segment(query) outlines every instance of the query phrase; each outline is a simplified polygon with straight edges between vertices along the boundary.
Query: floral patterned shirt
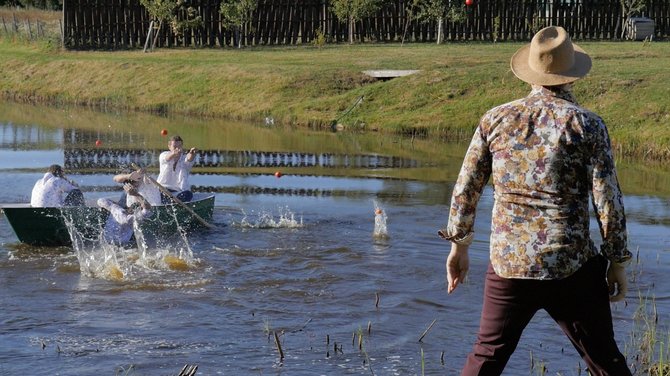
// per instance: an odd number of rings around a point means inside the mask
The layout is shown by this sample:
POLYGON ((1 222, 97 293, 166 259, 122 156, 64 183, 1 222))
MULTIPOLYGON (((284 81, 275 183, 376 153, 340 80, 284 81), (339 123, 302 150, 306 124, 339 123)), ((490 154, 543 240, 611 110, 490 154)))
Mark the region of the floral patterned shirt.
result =
POLYGON ((490 259, 496 274, 505 278, 542 279, 560 279, 570 276, 598 252, 589 234, 589 197, 591 197, 603 241, 600 252, 612 261, 623 262, 631 257, 627 247, 626 224, 622 196, 617 179, 607 127, 599 116, 579 106, 567 88, 548 88, 534 85, 531 92, 527 97, 496 107, 485 114, 475 132, 453 191, 448 226, 439 232, 444 238, 459 243, 467 244, 471 241, 477 204, 484 186, 492 178, 494 194, 490 243, 490 259))

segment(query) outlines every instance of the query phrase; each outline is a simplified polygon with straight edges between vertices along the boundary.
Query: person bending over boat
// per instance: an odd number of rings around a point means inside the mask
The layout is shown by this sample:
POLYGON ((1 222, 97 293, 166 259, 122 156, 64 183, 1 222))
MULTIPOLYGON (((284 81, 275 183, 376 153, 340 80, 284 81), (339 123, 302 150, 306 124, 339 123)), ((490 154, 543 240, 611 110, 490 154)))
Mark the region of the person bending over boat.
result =
POLYGON ((128 196, 134 197, 134 203, 127 208, 123 208, 122 206, 108 198, 100 198, 97 202, 98 206, 111 212, 105 224, 103 238, 107 243, 123 247, 130 247, 134 246, 134 222, 143 220, 151 215, 151 204, 138 192, 136 188, 129 184, 125 184, 124 189, 128 196))
MULTIPOLYGON (((168 143, 168 150, 161 153, 159 157, 160 172, 158 177, 157 182, 162 185, 171 192, 173 192, 178 199, 184 202, 191 201, 193 194, 190 189, 188 181, 190 172, 192 168, 197 150, 196 148, 191 148, 188 152, 184 152, 183 147, 183 140, 179 135, 174 135, 168 143)), ((170 203, 171 199, 163 194, 163 203, 170 203)))
MULTIPOLYGON (((161 193, 157 186, 146 176, 146 172, 144 168, 141 168, 135 171, 118 174, 113 177, 113 180, 118 183, 124 184, 129 184, 136 189, 138 193, 152 205, 161 205, 161 193)), ((127 194, 124 188, 124 193, 119 203, 121 206, 130 207, 134 204, 139 202, 137 196, 127 194)))
POLYGON ((35 183, 31 195, 31 207, 51 207, 74 206, 81 206, 85 204, 83 194, 76 184, 65 177, 62 167, 57 164, 53 164, 48 169, 44 176, 35 183))

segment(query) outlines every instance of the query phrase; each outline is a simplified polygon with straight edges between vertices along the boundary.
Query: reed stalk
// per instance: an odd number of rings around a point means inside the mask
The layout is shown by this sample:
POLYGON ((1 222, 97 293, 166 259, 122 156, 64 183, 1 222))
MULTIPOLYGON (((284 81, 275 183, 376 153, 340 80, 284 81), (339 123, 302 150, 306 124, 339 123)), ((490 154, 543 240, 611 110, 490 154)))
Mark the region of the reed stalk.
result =
POLYGON ((419 338, 418 341, 418 342, 422 342, 423 339, 428 333, 436 322, 437 319, 434 319, 428 327, 422 334, 419 338))
POLYGON ((276 347, 278 352, 280 362, 283 362, 284 357, 284 353, 278 335, 276 331, 273 332, 276 347))

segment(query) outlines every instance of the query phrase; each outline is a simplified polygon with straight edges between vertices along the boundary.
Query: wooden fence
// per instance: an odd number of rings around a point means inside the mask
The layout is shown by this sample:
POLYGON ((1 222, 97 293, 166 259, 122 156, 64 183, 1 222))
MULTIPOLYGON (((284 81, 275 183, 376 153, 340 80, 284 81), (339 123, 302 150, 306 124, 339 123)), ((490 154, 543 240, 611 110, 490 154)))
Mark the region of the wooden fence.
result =
MULTIPOLYGON (((485 41, 528 40, 536 30, 546 25, 560 25, 566 28, 575 39, 620 39, 625 18, 619 0, 475 0, 472 6, 465 7, 465 19, 459 22, 445 21, 443 25, 444 40, 481 40, 485 41)), ((168 26, 161 29, 157 41, 157 46, 220 47, 241 45, 291 45, 312 43, 317 36, 317 29, 331 43, 346 42, 348 35, 348 24, 336 19, 327 0, 261 0, 249 23, 240 29, 235 28, 227 29, 221 25, 220 0, 190 0, 190 4, 196 9, 202 20, 201 25, 175 33, 168 26)), ((138 48, 144 45, 149 29, 151 19, 139 0, 64 0, 63 13, 63 42, 69 48, 86 48, 105 49, 138 48)), ((355 23, 353 33, 356 41, 393 42, 435 42, 437 37, 437 22, 421 22, 411 17, 411 0, 386 0, 384 6, 375 14, 355 23)), ((647 0, 645 10, 640 14, 655 21, 654 39, 662 39, 670 36, 670 0, 647 0)))

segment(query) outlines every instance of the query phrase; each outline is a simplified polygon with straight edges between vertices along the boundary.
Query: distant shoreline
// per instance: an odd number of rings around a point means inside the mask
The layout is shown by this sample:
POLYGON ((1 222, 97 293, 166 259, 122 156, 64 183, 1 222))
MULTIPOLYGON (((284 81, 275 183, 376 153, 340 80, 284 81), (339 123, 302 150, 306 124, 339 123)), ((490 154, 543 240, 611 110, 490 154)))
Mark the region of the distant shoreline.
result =
MULTIPOLYGON (((481 115, 489 108, 526 95, 530 88, 514 77, 509 69, 509 58, 521 43, 472 43, 399 45, 395 44, 329 45, 322 47, 265 47, 234 49, 160 49, 151 53, 136 51, 61 51, 51 43, 8 40, 0 37, 0 98, 20 102, 65 105, 80 105, 109 110, 130 110, 172 115, 184 115, 270 122, 274 124, 344 131, 371 131, 420 137, 437 137, 450 140, 468 140, 481 115), (379 81, 361 72, 372 69, 419 70, 417 74, 379 81)), ((594 66, 590 76, 575 85, 575 93, 581 104, 602 116, 608 125, 617 156, 662 160, 670 159, 670 90, 665 83, 670 82, 670 42, 586 42, 580 44, 593 56, 594 66)))

